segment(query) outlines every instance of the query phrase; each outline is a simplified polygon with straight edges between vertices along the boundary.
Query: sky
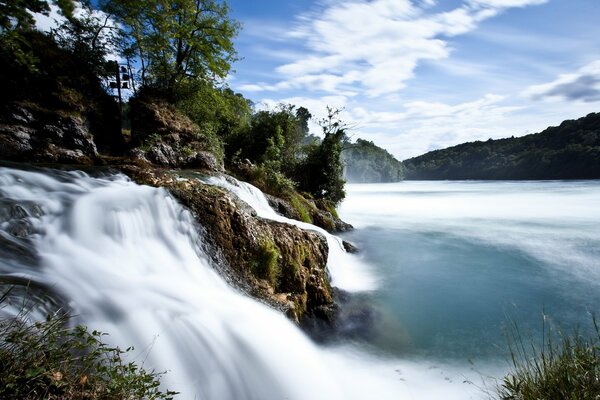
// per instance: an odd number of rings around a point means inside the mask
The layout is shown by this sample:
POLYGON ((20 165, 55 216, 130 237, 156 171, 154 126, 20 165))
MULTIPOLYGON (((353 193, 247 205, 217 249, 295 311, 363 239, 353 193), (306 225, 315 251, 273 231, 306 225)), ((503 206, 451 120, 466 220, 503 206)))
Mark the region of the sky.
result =
POLYGON ((242 23, 242 29, 235 41, 239 57, 227 82, 231 87, 256 103, 259 108, 274 108, 281 102, 307 107, 316 118, 323 117, 327 106, 344 109, 341 119, 355 127, 349 132, 352 137, 370 140, 389 151, 400 160, 468 141, 517 136, 538 132, 568 119, 575 119, 600 109, 600 0, 228 0, 232 16, 242 23))

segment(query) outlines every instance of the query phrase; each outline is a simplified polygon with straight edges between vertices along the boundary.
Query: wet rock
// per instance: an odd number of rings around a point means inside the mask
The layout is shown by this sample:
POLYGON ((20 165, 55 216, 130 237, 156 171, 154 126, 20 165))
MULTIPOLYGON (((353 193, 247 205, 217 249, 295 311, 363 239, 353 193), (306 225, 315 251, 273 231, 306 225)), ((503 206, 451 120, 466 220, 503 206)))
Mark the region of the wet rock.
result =
POLYGON ((172 105, 158 99, 148 99, 142 100, 138 99, 131 102, 132 128, 131 132, 133 150, 139 159, 146 159, 156 165, 178 168, 188 168, 205 169, 213 171, 223 171, 223 162, 214 155, 221 152, 214 140, 211 140, 209 133, 204 133, 201 128, 180 112, 172 105))
POLYGON ((347 252, 353 254, 360 252, 359 251, 359 250, 356 246, 349 242, 345 240, 343 240, 343 246, 346 251, 347 252))
POLYGON ((316 233, 303 230, 292 225, 262 219, 249 212, 247 206, 242 206, 237 198, 221 188, 204 184, 195 179, 182 179, 172 171, 127 166, 122 170, 138 183, 166 188, 191 211, 204 231, 214 257, 221 258, 227 263, 230 280, 253 296, 281 310, 293 320, 297 322, 309 319, 331 320, 335 313, 335 306, 326 267, 328 248, 325 238, 316 233))
POLYGON ((271 207, 278 213, 288 218, 311 223, 332 233, 349 231, 353 229, 352 225, 344 222, 337 216, 327 209, 335 208, 331 204, 323 200, 316 201, 297 196, 295 207, 290 200, 280 198, 272 195, 266 195, 271 207), (298 207, 302 207, 304 210, 299 210, 298 207), (308 215, 308 220, 305 219, 308 215))

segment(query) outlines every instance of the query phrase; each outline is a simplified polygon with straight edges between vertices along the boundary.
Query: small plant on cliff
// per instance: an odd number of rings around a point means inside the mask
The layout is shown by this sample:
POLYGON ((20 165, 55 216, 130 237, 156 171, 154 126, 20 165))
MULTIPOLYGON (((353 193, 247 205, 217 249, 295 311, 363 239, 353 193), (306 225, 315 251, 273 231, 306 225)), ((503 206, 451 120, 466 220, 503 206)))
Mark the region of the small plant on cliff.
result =
POLYGON ((19 315, 0 318, 0 399, 105 399, 109 400, 126 399, 172 399, 176 392, 161 392, 159 389, 161 373, 145 370, 134 363, 125 361, 124 356, 134 348, 124 350, 106 345, 101 339, 105 334, 95 331, 90 332, 83 326, 68 327, 68 317, 63 314, 50 315, 45 321, 30 322, 25 311, 19 315))
POLYGON ((276 286, 278 282, 280 274, 280 270, 278 265, 278 261, 280 254, 278 247, 269 239, 262 239, 259 243, 257 252, 255 255, 252 265, 252 272, 258 278, 267 280, 271 285, 276 286))
POLYGON ((591 400, 600 398, 600 333, 595 317, 594 319, 595 335, 586 339, 578 333, 571 335, 549 334, 540 347, 532 343, 525 343, 518 334, 511 348, 512 360, 512 370, 503 380, 498 389, 498 397, 503 400, 521 400, 564 399, 591 400))

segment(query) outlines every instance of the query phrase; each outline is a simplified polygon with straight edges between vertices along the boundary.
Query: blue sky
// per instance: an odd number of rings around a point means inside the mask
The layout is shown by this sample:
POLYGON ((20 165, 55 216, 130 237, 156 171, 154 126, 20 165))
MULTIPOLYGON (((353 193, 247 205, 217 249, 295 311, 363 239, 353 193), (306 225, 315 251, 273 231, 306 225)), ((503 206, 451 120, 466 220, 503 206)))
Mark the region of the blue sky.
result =
POLYGON ((387 149, 401 160, 427 151, 468 141, 521 135, 536 132, 565 120, 600 111, 600 0, 241 0, 229 0, 233 16, 244 25, 236 42, 240 60, 234 65, 235 73, 229 77, 229 85, 263 107, 274 107, 281 102, 305 106, 317 117, 323 114, 326 106, 344 107, 343 120, 357 125, 352 135, 370 140, 387 149))

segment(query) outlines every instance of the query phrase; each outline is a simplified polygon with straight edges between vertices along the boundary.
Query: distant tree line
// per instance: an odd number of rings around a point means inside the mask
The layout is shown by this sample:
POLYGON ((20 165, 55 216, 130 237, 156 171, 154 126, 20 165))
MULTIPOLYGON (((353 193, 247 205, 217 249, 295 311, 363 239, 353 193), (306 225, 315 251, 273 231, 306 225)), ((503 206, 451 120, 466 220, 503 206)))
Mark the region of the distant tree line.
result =
POLYGON ((345 178, 348 182, 357 183, 394 182, 403 180, 405 175, 405 169, 402 163, 384 149, 376 146, 373 142, 358 138, 355 143, 345 142, 342 157, 345 167, 345 178))
POLYGON ((404 161, 407 179, 422 179, 429 180, 448 179, 452 180, 471 179, 509 180, 566 179, 600 179, 600 113, 591 113, 585 117, 575 120, 564 121, 560 126, 548 128, 542 132, 516 138, 471 142, 440 150, 433 151, 404 161))

